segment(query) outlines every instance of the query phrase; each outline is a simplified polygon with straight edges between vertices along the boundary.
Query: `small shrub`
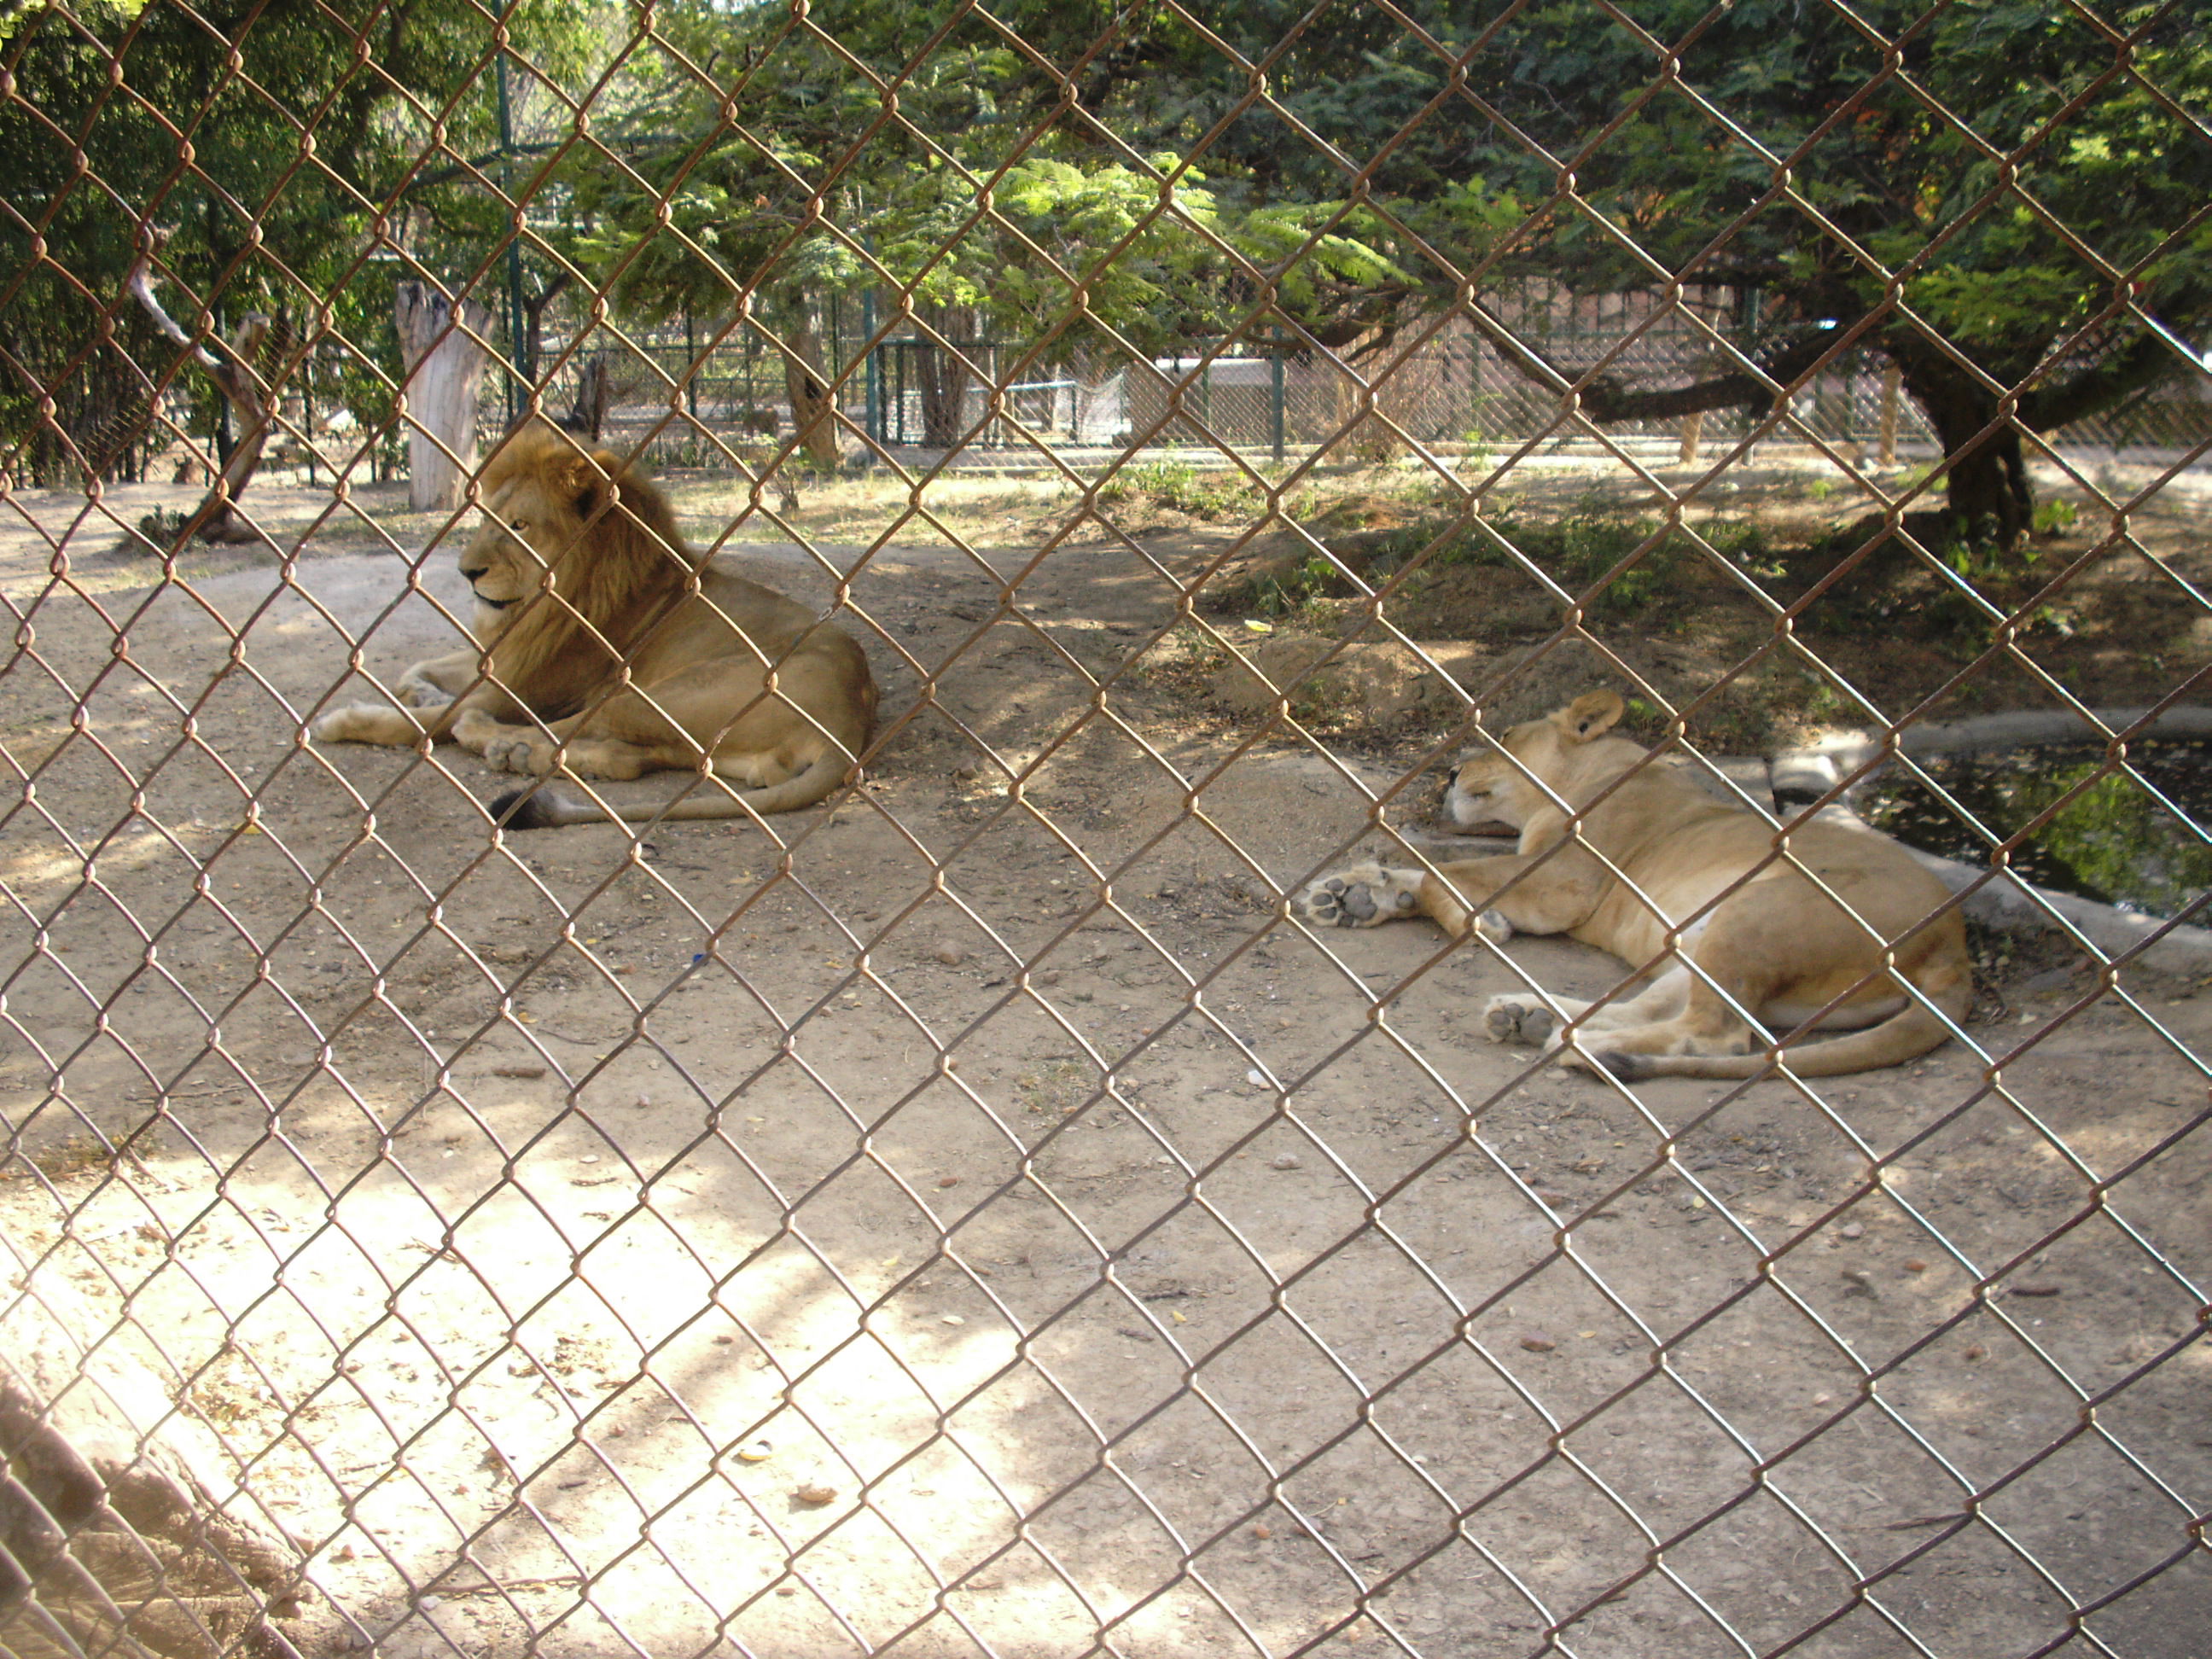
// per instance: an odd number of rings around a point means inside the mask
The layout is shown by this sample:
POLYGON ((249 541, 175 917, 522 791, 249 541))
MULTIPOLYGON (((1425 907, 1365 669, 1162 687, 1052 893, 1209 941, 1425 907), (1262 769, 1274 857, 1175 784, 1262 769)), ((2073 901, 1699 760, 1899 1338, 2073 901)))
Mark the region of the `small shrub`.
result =
POLYGON ((1344 579, 1327 558, 1316 553, 1287 570, 1261 575, 1252 583, 1251 605, 1263 617, 1279 617, 1303 612, 1318 601, 1346 592, 1344 579))
POLYGON ((1583 599, 1594 615, 1620 615, 1640 610, 1663 598, 1679 582, 1684 552, 1691 550, 1680 537, 1670 536, 1645 549, 1633 564, 1616 573, 1593 592, 1592 587, 1651 537, 1660 528, 1653 520, 1626 518, 1583 507, 1552 523, 1503 529, 1508 539, 1570 593, 1583 599))
POLYGON ((1179 461, 1133 463, 1121 468, 1097 493, 1102 503, 1113 504, 1141 498, 1170 499, 1191 489, 1196 482, 1196 468, 1189 463, 1179 461))
POLYGON ((2078 509, 2075 501, 2052 497, 2039 503, 2034 508, 2032 518, 2032 528, 2035 535, 2045 538, 2054 538, 2071 531, 2079 519, 2078 509))
POLYGON ((1146 498, 1194 516, 1215 520, 1250 510, 1254 501, 1252 488, 1237 475, 1214 471, 1203 472, 1188 461, 1168 460, 1125 465, 1098 493, 1098 501, 1107 506, 1146 498))
POLYGON ((121 550, 131 553, 165 552, 177 539, 191 516, 188 511, 157 508, 142 517, 137 526, 138 534, 143 540, 128 537, 124 539, 121 550))

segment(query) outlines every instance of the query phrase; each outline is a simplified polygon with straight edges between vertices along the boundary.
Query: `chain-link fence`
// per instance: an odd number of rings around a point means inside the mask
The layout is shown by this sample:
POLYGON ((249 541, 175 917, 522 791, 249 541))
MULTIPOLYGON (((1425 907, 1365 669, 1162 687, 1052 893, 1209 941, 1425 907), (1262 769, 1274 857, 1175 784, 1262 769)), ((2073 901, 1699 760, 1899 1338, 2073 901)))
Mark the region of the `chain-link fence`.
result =
POLYGON ((2199 1656, 2211 1631, 2206 893, 2212 51, 2193 5, 1609 3, 1291 9, 261 3, 19 9, 0 25, 0 424, 5 431, 0 842, 2 1629, 15 1654, 1212 1655, 2199 1656))
MULTIPOLYGON (((951 342, 973 371, 941 398, 925 392, 938 345, 918 337, 881 337, 868 319, 836 307, 824 316, 830 355, 839 363, 842 416, 868 441, 852 458, 864 466, 884 452, 953 448, 953 465, 1037 465, 1041 447, 1084 466, 1149 428, 1148 450, 1175 449, 1199 465, 1231 465, 1224 447, 1262 465, 1315 451, 1341 437, 1363 384, 1357 368, 1328 354, 1248 356, 1235 342, 1196 342, 1213 349, 1137 360, 1092 351, 1025 380, 1000 369, 1021 354, 1018 342, 951 342), (1161 421, 1170 400, 1191 407, 1194 419, 1161 421), (1011 419, 992 419, 994 397, 1011 419)), ((598 398, 599 436, 665 468, 715 464, 714 445, 755 446, 792 431, 780 366, 758 337, 702 348, 712 331, 695 319, 629 329, 601 329, 562 312, 519 355, 496 325, 489 337, 503 362, 564 361, 540 397, 558 413, 573 414, 598 398)), ((1557 398, 1523 375, 1466 319, 1453 319, 1395 368, 1382 387, 1393 428, 1341 446, 1340 459, 1402 457, 1410 441, 1453 458, 1538 440, 1601 454, 1597 442, 1554 432, 1557 398)), ((1687 308, 1577 297, 1566 289, 1522 283, 1488 297, 1489 308, 1557 362, 1579 370, 1619 357, 1653 380, 1686 385, 1713 367, 1712 331, 1741 331, 1757 300, 1726 292, 1687 308)), ((1796 427, 1768 434, 1770 445, 1797 447, 1801 430, 1864 465, 1940 459, 1942 448, 1926 417, 1873 353, 1850 353, 1797 389, 1790 404, 1796 427)), ((2053 445, 2088 462, 2187 452, 2212 435, 2212 403, 2185 382, 2150 386, 2052 434, 2053 445)), ((328 347, 302 360, 291 422, 309 441, 352 425, 328 347)), ((1743 439, 1761 422, 1734 410, 1707 429, 1704 416, 1624 422, 1609 428, 1615 440, 1656 439, 1692 460, 1705 444, 1743 439)), ((526 405, 527 380, 509 374, 479 412, 478 446, 493 444, 526 405)), ((276 458, 315 482, 319 445, 307 441, 276 458)), ((146 476, 150 455, 119 454, 112 471, 132 480, 146 476)), ((404 445, 395 430, 381 460, 396 475, 404 445)), ((126 451, 147 436, 136 424, 120 434, 126 451)), ((190 467, 189 448, 170 455, 190 467)))

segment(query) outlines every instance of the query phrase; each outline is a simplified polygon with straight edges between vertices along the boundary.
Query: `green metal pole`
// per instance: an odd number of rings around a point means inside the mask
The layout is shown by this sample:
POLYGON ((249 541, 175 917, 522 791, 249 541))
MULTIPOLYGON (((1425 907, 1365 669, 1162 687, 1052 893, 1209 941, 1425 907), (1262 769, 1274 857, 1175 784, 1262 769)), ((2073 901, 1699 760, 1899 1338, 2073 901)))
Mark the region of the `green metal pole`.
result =
POLYGON ((872 288, 863 290, 863 332, 869 342, 865 368, 866 428, 872 440, 881 445, 884 441, 879 349, 874 342, 877 324, 874 292, 872 288))
POLYGON ((1279 465, 1285 460, 1285 373, 1284 361, 1280 355, 1271 357, 1271 427, 1272 458, 1279 465))
MULTIPOLYGON (((527 402, 527 386, 535 380, 534 366, 527 361, 527 313, 523 300, 523 276, 520 248, 522 213, 518 204, 507 247, 507 290, 509 340, 507 405, 510 424, 520 416, 527 402)), ((500 148, 502 158, 502 183, 511 202, 514 195, 513 136, 507 56, 502 49, 496 60, 496 91, 500 148)))
POLYGON ((696 362, 696 349, 694 319, 687 306, 684 313, 686 377, 685 381, 686 404, 690 416, 696 422, 698 416, 698 398, 697 382, 702 371, 696 362))
MULTIPOLYGON (((1747 356, 1753 356, 1761 324, 1762 291, 1754 287, 1740 290, 1740 307, 1741 348, 1747 356)), ((1737 411, 1738 430, 1747 434, 1756 426, 1758 416, 1748 410, 1737 411)))

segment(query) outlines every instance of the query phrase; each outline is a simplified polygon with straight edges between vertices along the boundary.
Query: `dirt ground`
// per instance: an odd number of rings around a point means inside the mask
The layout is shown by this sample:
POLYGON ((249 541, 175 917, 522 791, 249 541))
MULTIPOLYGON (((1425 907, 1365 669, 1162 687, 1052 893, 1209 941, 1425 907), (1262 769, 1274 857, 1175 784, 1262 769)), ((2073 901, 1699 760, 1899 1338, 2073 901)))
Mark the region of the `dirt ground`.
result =
MULTIPOLYGON (((493 836, 479 806, 502 786, 471 757, 307 745, 312 712, 452 643, 463 592, 433 526, 369 491, 366 520, 301 488, 267 492, 289 556, 214 558, 165 585, 93 514, 50 574, 78 498, 18 495, 0 534, 0 586, 15 613, 0 722, 13 776, 0 831, 0 1093, 12 1138, 0 1205, 17 1286, 69 1285, 100 1327, 90 1368, 143 1363, 229 1450, 238 1507, 288 1528, 354 1638, 386 1655, 835 1654, 1595 1656, 2009 1654, 2074 1644, 2132 1659, 2195 1659, 2212 1624, 2212 1564, 2190 1521, 2212 1507, 2204 1279, 2212 1268, 2211 1005, 2191 987, 2027 963, 1986 987, 1970 1036, 1912 1066, 1809 1085, 1602 1083, 1482 1041, 1481 998, 1524 982, 1593 996, 1620 976, 1610 960, 1558 940, 1450 948, 1425 923, 1316 939, 1280 918, 1276 896, 1426 817, 1432 731, 1318 744, 1224 708, 1180 588, 1231 555, 1235 528, 1133 510, 1123 537, 1011 538, 977 555, 889 514, 882 542, 732 540, 721 557, 817 605, 843 580, 884 693, 885 738, 861 789, 762 832, 711 823, 493 836)), ((1484 710, 1510 719, 1603 673, 1590 649, 1543 653, 1484 710)), ((111 491, 123 519, 183 492, 111 491)), ((687 492, 690 529, 709 542, 727 526, 687 492)))

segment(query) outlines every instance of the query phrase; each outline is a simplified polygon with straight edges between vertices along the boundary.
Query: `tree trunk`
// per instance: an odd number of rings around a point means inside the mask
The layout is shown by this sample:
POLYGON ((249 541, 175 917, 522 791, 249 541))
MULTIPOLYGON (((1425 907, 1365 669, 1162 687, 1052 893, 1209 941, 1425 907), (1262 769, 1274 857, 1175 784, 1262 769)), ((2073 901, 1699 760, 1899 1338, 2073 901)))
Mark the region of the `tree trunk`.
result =
POLYGON ((1700 451, 1704 415, 1701 411, 1685 417, 1680 429, 1678 449, 1678 465, 1685 466, 1696 465, 1700 451))
POLYGON ((235 510, 258 464, 270 433, 272 392, 253 370, 271 325, 267 316, 251 312, 238 324, 226 356, 192 343, 190 335, 167 315, 152 290, 151 262, 161 244, 158 238, 143 250, 126 279, 125 290, 136 296, 166 337, 190 350, 240 419, 240 436, 227 454, 206 497, 173 532, 163 524, 164 538, 177 547, 193 538, 213 544, 246 544, 262 541, 262 536, 235 510))
POLYGON ((550 302, 567 289, 573 278, 568 272, 562 272, 552 278, 543 290, 534 296, 525 295, 522 301, 526 319, 522 365, 526 366, 530 378, 534 380, 544 359, 543 342, 544 317, 550 302))
MULTIPOLYGON (((949 449, 958 444, 965 434, 965 392, 971 377, 958 354, 927 338, 917 346, 916 373, 923 422, 922 442, 927 447, 949 449)), ((973 328, 973 313, 964 307, 923 306, 918 315, 942 338, 963 344, 973 328)))
POLYGON ((799 447, 816 467, 833 472, 841 460, 841 446, 834 416, 834 403, 823 365, 820 345, 814 334, 811 315, 803 301, 796 308, 787 339, 782 343, 785 382, 799 447))
POLYGON ((1927 413, 1946 458, 1948 514, 1959 533, 1973 544, 2009 549, 2017 545, 2031 528, 2033 501, 2017 427, 2008 425, 1984 434, 1998 413, 1996 396, 1945 362, 1941 364, 1908 362, 1902 364, 1904 385, 1927 413))
POLYGON ((476 432, 483 368, 489 356, 479 339, 493 321, 488 308, 470 301, 457 313, 453 301, 436 288, 425 283, 403 282, 395 289, 395 319, 406 370, 404 415, 409 421, 410 507, 414 511, 451 510, 461 506, 476 459, 476 432))
POLYGON ((80 1301, 51 1271, 0 1320, 0 1652, 21 1656, 95 1654, 118 1659, 204 1659, 216 1652, 245 1659, 286 1659, 337 1650, 353 1632, 303 1579, 300 1552, 290 1540, 250 1519, 253 1505, 220 1501, 236 1480, 237 1465, 214 1436, 180 1410, 164 1381, 106 1340, 109 1318, 80 1301))
POLYGON ((601 440, 613 396, 612 379, 604 354, 588 357, 580 370, 576 392, 571 410, 558 424, 597 443, 601 440))

